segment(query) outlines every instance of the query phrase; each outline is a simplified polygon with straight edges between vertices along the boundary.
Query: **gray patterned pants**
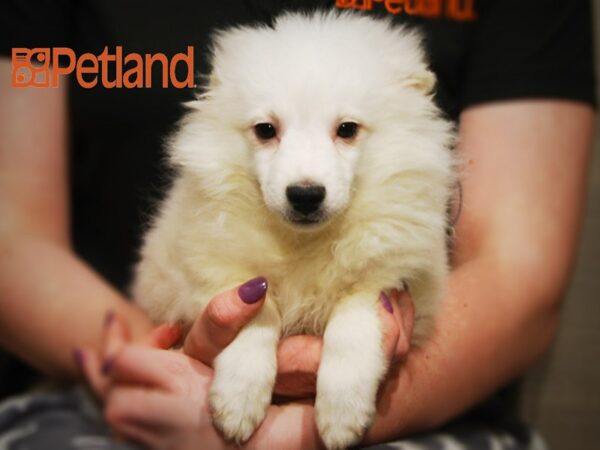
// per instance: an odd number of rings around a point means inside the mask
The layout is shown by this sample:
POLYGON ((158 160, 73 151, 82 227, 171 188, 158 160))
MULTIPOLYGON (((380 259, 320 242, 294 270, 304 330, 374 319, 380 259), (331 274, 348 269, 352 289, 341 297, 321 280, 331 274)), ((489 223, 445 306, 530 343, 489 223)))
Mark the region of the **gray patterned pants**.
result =
MULTIPOLYGON (((95 405, 84 389, 75 388, 69 390, 44 393, 34 393, 12 398, 0 404, 0 450, 142 450, 138 445, 114 441, 107 426, 103 422, 95 405)), ((396 442, 369 447, 369 450, 546 450, 545 446, 539 437, 529 432, 525 427, 515 428, 494 426, 474 421, 467 421, 453 424, 437 431, 396 442)))

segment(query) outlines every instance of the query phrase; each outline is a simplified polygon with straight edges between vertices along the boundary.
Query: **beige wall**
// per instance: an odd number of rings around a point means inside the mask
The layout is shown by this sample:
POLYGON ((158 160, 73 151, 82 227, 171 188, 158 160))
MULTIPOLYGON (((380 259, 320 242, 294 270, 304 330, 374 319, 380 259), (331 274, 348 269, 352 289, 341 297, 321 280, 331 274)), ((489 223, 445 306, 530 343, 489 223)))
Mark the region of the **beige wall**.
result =
MULTIPOLYGON (((600 122, 597 121, 593 161, 591 167, 588 204, 578 262, 572 283, 565 300, 560 331, 553 350, 530 374, 526 383, 523 401, 523 409, 526 417, 544 436, 551 450, 585 450, 600 449, 600 122)), ((597 72, 600 76, 600 5, 594 1, 596 8, 595 14, 596 32, 597 72)))

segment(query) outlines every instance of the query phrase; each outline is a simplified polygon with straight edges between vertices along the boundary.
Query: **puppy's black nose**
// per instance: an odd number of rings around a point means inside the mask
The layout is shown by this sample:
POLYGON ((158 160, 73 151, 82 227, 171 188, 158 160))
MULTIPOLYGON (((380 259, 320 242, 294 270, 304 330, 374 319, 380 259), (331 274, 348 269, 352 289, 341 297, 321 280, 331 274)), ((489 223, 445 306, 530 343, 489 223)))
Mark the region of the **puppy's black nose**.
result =
POLYGON ((307 186, 295 185, 287 186, 286 195, 288 200, 295 211, 304 215, 308 215, 317 211, 325 198, 326 194, 326 190, 324 186, 316 185, 307 186))

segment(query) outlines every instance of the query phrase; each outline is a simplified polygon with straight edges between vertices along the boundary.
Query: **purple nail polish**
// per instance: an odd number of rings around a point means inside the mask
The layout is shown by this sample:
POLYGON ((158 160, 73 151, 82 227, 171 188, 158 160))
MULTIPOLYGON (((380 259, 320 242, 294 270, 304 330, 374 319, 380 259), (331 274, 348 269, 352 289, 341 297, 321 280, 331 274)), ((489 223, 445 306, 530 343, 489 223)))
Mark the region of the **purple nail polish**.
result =
POLYGON ((114 318, 114 313, 112 310, 108 310, 105 316, 104 322, 104 326, 105 328, 109 327, 112 322, 114 318))
POLYGON ((84 360, 83 353, 77 348, 73 350, 72 355, 73 358, 77 366, 77 367, 81 369, 83 366, 83 358, 84 360))
POLYGON ((385 293, 386 292, 381 291, 379 298, 382 303, 384 307, 388 312, 393 313, 393 308, 389 298, 385 293))
POLYGON ((113 364, 114 360, 113 358, 109 358, 105 360, 101 368, 101 370, 102 374, 107 375, 109 374, 112 369, 113 364))
POLYGON ((257 302, 265 296, 268 287, 268 283, 265 277, 258 277, 248 281, 239 287, 238 294, 242 301, 248 304, 252 304, 257 302))

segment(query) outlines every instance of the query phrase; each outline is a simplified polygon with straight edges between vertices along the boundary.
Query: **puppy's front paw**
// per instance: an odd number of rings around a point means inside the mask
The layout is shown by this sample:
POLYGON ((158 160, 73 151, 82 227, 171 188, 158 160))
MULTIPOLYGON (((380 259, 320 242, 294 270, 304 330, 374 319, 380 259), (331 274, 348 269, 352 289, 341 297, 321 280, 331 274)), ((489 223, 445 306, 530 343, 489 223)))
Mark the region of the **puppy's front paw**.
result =
POLYGON ((258 380, 251 374, 238 373, 233 376, 215 376, 209 394, 209 404, 214 424, 227 440, 233 441, 239 444, 247 441, 262 421, 271 400, 273 385, 265 380, 258 380))
POLYGON ((228 440, 233 441, 239 444, 248 440, 254 431, 261 424, 270 403, 277 370, 277 361, 275 357, 276 334, 271 335, 272 348, 256 338, 263 336, 251 329, 246 329, 215 359, 215 373, 210 390, 208 399, 214 425, 223 435, 228 440))
POLYGON ((350 374, 340 374, 340 379, 330 378, 330 373, 326 381, 324 374, 319 373, 319 380, 315 405, 317 426, 322 440, 329 450, 343 449, 359 443, 365 430, 372 424, 376 413, 375 396, 377 385, 376 380, 369 382, 355 378, 350 374))

